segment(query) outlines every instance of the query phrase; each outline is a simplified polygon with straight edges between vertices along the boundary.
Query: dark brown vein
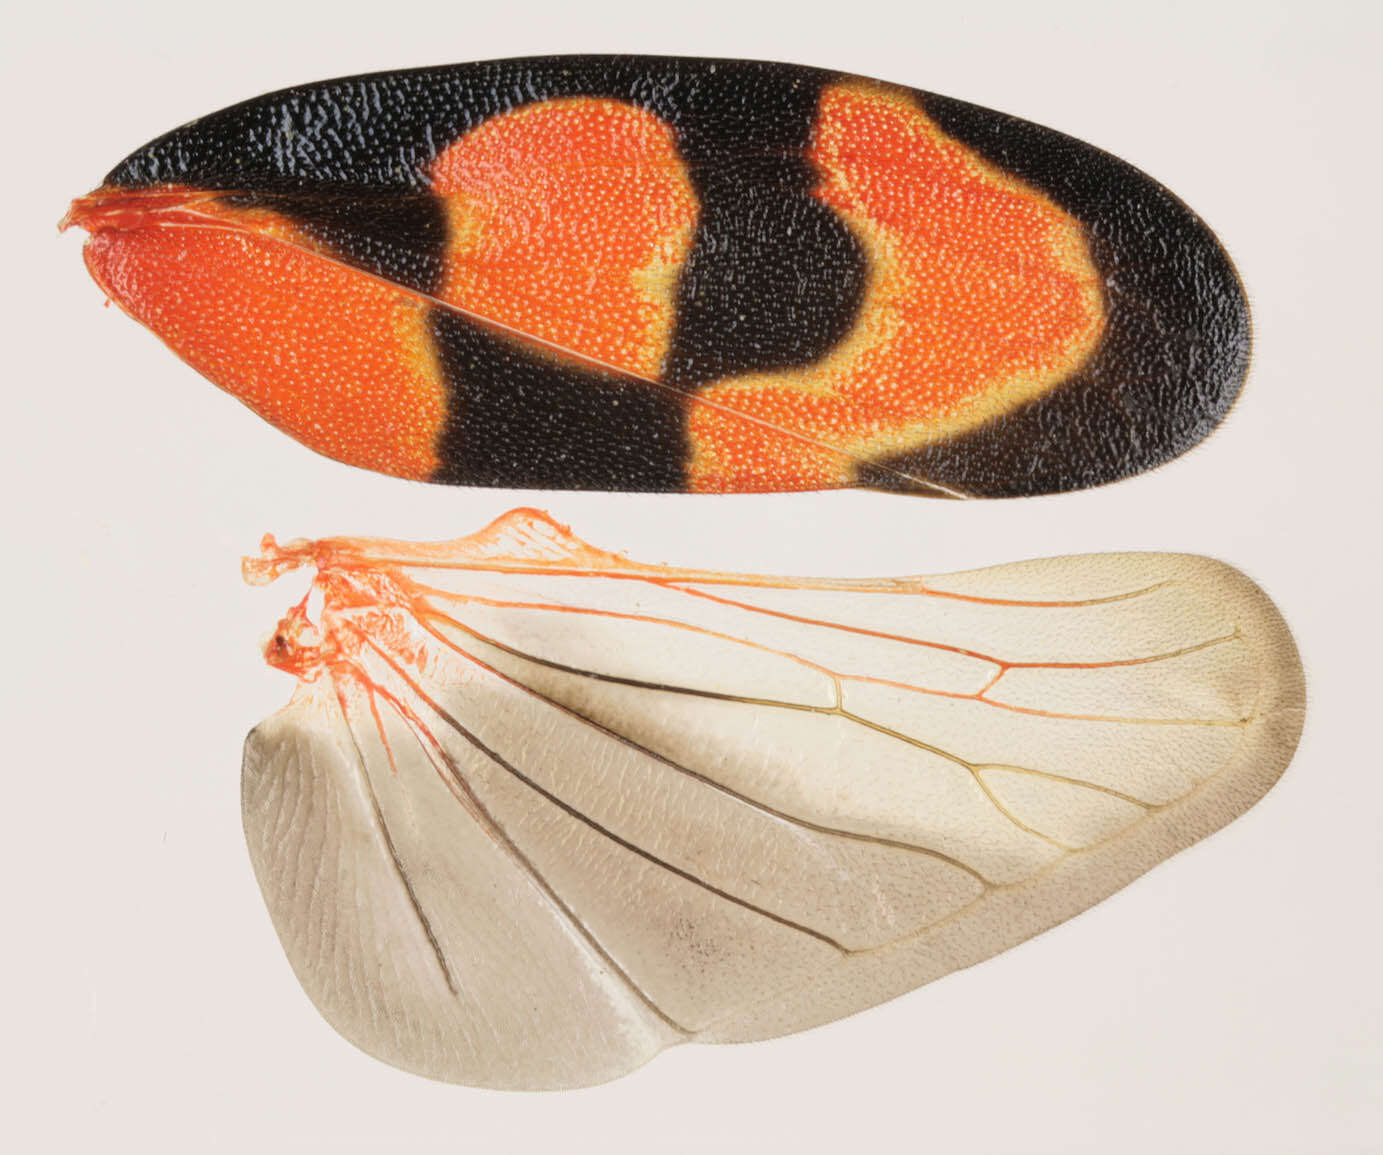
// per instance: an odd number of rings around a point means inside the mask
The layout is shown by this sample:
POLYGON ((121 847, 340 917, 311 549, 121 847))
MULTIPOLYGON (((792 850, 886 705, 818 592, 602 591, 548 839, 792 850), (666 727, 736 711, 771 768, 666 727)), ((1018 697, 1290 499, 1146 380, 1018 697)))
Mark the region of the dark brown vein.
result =
MULTIPOLYGON (((732 607, 813 626, 952 653, 999 667, 986 683, 973 694, 955 694, 980 700, 1012 669, 1091 670, 1131 667, 1171 660, 1242 638, 1237 627, 1228 634, 1167 651, 1125 659, 1070 661, 1014 661, 958 646, 772 610, 669 584, 665 588, 732 607)), ((439 597, 454 602, 499 608, 593 616, 680 629, 773 654, 835 677, 849 677, 857 681, 900 686, 923 692, 943 694, 950 692, 862 675, 842 674, 793 651, 782 649, 689 622, 647 614, 628 613, 555 602, 529 602, 505 600, 456 592, 410 580, 409 587, 414 594, 439 597)))
MULTIPOLYGON (((368 797, 376 824, 396 873, 415 916, 428 942, 448 988, 453 996, 458 995, 458 987, 441 946, 414 889, 394 843, 377 796, 369 777, 363 753, 356 735, 344 697, 338 688, 337 697, 356 758, 357 775, 368 797)), ((388 752, 390 747, 376 711, 374 715, 380 738, 388 752)), ((371 697, 371 710, 375 709, 371 697)))
POLYGON ((560 896, 537 867, 517 845, 474 792, 454 760, 426 729, 392 694, 384 693, 384 697, 413 735, 430 764, 454 792, 460 792, 466 809, 479 823, 490 839, 514 861, 596 955, 647 1008, 673 1031, 689 1038, 692 1032, 674 1020, 655 1002, 602 945, 588 926, 560 896), (437 765, 437 757, 444 763, 445 771, 437 765))
MULTIPOLYGON (((367 639, 374 650, 428 705, 434 713, 484 756, 533 791, 585 826, 646 861, 722 899, 785 927, 811 937, 843 953, 852 953, 850 949, 828 935, 748 901, 716 886, 642 848, 589 817, 538 783, 490 747, 424 690, 384 649, 367 639)), ((477 666, 501 677, 500 672, 472 657, 477 666)))
MULTIPOLYGON (((481 642, 525 661, 573 675, 649 689, 700 696, 751 705, 804 711, 822 715, 839 717, 939 757, 963 768, 969 773, 982 793, 999 813, 1016 827, 1069 853, 1075 848, 1024 823, 1007 809, 983 780, 978 766, 943 748, 920 740, 851 712, 839 705, 823 707, 764 699, 750 699, 737 696, 640 682, 581 670, 545 660, 498 642, 444 615, 436 615, 481 642)), ((495 669, 464 650, 457 650, 477 665, 581 719, 647 753, 668 765, 776 816, 780 813, 655 753, 610 730, 495 669)), ((985 885, 992 885, 981 874, 948 855, 896 840, 883 840, 886 844, 926 851, 965 869, 985 885)), ((1051 775, 1071 784, 1102 791, 1102 787, 1081 779, 1051 775)), ((445 644, 458 648, 420 618, 418 623, 445 644)), ((839 704, 840 682, 835 682, 839 704)))
MULTIPOLYGON (((964 872, 986 887, 994 885, 974 868, 943 852, 914 843, 820 824, 771 806, 652 749, 545 693, 483 662, 472 653, 460 649, 434 628, 420 621, 425 630, 440 641, 492 675, 601 734, 729 798, 769 817, 811 832, 918 854, 936 859, 964 872)), ((476 639, 502 650, 506 649, 474 633, 476 639)), ((516 651, 506 650, 513 656, 537 662, 516 651)))
MULTIPOLYGON (((973 702, 996 709, 1059 720, 1138 725, 1242 726, 1252 720, 1248 717, 1235 719, 1144 718, 1103 715, 1068 714, 1015 705, 966 693, 933 689, 890 680, 841 673, 794 655, 796 660, 829 676, 858 683, 886 686, 926 695, 973 702)), ((607 682, 688 695, 755 705, 775 706, 828 713, 834 712, 826 708, 645 681, 573 667, 510 647, 437 610, 416 609, 415 616, 420 620, 424 617, 436 618, 498 649, 542 666, 607 682)))

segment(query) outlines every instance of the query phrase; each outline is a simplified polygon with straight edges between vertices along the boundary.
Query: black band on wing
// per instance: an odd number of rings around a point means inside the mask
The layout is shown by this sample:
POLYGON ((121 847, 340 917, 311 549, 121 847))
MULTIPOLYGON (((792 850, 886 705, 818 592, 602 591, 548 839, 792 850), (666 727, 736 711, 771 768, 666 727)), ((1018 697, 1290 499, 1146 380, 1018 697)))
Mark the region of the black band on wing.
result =
MULTIPOLYGON (((155 140, 115 167, 106 183, 133 187, 167 183, 233 191, 236 203, 272 208, 358 267, 428 294, 439 286, 447 242, 445 215, 427 189, 427 173, 436 156, 459 136, 489 118, 538 101, 579 95, 623 100, 644 108, 673 127, 701 208, 696 239, 679 281, 676 320, 661 379, 687 391, 731 374, 807 365, 823 357, 854 325, 867 276, 863 254, 846 226, 811 194, 818 177, 805 158, 823 85, 835 74, 769 63, 633 57, 568 57, 508 60, 383 74, 301 86, 229 107, 155 140)), ((659 490, 683 488, 687 455, 684 406, 674 397, 628 379, 563 365, 547 353, 438 313, 439 355, 448 367, 453 413, 440 450, 444 463, 434 480, 468 484, 659 490)))
POLYGON ((683 490, 687 440, 683 398, 638 379, 562 361, 554 355, 539 353, 453 313, 434 308, 429 324, 448 389, 448 419, 437 451, 442 464, 432 481, 476 486, 663 492, 683 490))

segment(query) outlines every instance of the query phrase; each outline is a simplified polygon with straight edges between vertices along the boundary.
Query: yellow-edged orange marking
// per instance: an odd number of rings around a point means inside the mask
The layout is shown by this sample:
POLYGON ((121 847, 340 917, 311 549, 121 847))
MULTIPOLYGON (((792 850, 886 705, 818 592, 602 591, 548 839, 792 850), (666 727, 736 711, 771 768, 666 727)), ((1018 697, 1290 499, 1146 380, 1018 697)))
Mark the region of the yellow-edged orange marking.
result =
POLYGON ((446 199, 450 232, 441 299, 564 349, 646 377, 658 376, 670 340, 679 272, 692 243, 699 208, 671 128, 651 113, 610 99, 576 98, 545 101, 488 120, 443 151, 431 170, 434 191, 446 199))
POLYGON ((427 479, 438 466, 436 445, 446 417, 446 391, 425 331, 426 304, 416 296, 308 251, 292 224, 263 210, 237 210, 198 195, 195 212, 160 206, 146 213, 137 208, 142 194, 111 191, 90 199, 104 201, 80 222, 94 231, 83 252, 90 272, 109 297, 154 332, 187 363, 281 429, 317 452, 353 465, 412 479, 427 479))
POLYGON ((907 94, 876 86, 839 86, 823 91, 810 157, 823 176, 814 194, 847 221, 868 260, 868 281, 857 327, 826 359, 796 371, 748 374, 717 383, 702 393, 709 401, 842 450, 819 449, 704 405, 691 411, 690 488, 705 492, 792 490, 850 485, 854 459, 877 458, 957 434, 1040 394, 1069 375, 1092 352, 1104 328, 1101 285, 1078 222, 1045 197, 988 165, 938 129, 907 94))

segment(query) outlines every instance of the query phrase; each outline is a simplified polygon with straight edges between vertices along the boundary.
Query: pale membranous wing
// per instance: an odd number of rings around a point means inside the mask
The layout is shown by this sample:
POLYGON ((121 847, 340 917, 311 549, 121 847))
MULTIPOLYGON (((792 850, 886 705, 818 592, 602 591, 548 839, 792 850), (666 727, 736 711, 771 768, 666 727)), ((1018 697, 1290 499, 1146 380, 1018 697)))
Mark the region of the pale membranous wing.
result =
POLYGON ((275 924, 299 979, 330 1023, 368 1052, 413 1071, 469 1084, 517 1088, 572 1087, 618 1076, 674 1042, 744 1040, 788 1032, 848 1014, 997 953, 1086 908, 1248 808, 1279 776, 1297 744, 1305 698, 1300 664, 1285 624, 1263 593, 1235 570, 1201 557, 1141 554, 1057 558, 938 578, 840 582, 747 577, 643 566, 589 547, 536 511, 515 511, 474 537, 434 546, 348 539, 266 546, 246 572, 257 581, 302 564, 316 565, 323 606, 315 624, 301 605, 282 621, 266 656, 303 680, 293 702, 250 734, 244 766, 244 819, 253 861, 275 924))

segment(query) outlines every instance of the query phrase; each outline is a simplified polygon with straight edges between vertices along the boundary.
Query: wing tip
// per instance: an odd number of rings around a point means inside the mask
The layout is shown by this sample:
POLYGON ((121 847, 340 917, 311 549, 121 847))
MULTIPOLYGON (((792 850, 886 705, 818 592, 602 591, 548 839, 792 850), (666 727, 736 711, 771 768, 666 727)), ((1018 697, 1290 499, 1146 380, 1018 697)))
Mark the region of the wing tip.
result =
POLYGON ((978 964, 1088 910, 1160 864, 1231 823, 1258 802, 1281 777, 1296 752, 1304 724, 1306 701, 1305 674, 1294 638, 1277 606, 1253 580, 1227 563, 1192 555, 1159 555, 1172 579, 1194 587, 1198 595, 1228 603, 1263 675, 1260 693, 1238 748, 1221 769, 1188 794, 1152 814, 1129 832, 1073 855, 1029 881, 991 892, 971 909, 919 934, 841 964, 823 977, 742 1012, 697 1036, 701 1042, 740 1042, 777 1037, 829 1022, 896 998, 955 971, 978 964))

